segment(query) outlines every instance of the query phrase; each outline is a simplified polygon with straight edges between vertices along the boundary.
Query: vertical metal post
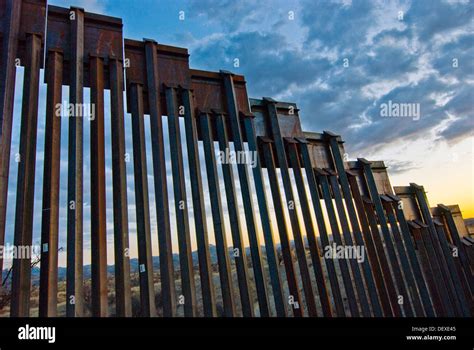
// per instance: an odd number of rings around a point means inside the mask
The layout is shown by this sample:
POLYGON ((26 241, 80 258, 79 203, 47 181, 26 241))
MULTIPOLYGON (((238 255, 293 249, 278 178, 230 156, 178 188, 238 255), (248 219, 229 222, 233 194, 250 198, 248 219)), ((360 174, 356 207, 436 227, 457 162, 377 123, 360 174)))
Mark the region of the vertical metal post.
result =
MULTIPOLYGON (((36 148, 37 134, 39 79, 41 56, 41 37, 36 34, 27 34, 27 60, 25 67, 22 107, 22 115, 20 137, 20 159, 18 171, 15 222, 14 243, 17 248, 26 247, 32 247, 33 213, 35 178, 36 148)), ((11 309, 11 317, 29 317, 31 274, 31 256, 18 256, 13 259, 12 276, 11 309)))
POLYGON ((450 209, 442 204, 439 204, 438 207, 441 211, 444 218, 447 224, 450 234, 452 240, 458 248, 459 257, 464 271, 463 272, 469 284, 471 295, 474 291, 474 277, 471 271, 471 266, 463 244, 461 240, 450 209))
MULTIPOLYGON (((178 107, 176 96, 176 90, 170 87, 166 87, 166 97, 168 116, 168 123, 170 143, 170 149, 172 165, 174 192, 175 206, 178 234, 182 241, 185 240, 190 242, 189 221, 187 206, 186 189, 185 185, 183 159, 180 130, 178 107)), ((171 257, 171 245, 168 249, 171 257)))
MULTIPOLYGON (((175 286, 170 225, 167 186, 167 177, 165 165, 162 119, 162 113, 160 95, 160 89, 158 81, 158 64, 156 42, 145 40, 146 68, 150 119, 151 139, 153 162, 156 210, 158 229, 158 239, 160 254, 159 258, 160 262, 160 272, 163 306, 163 316, 174 316, 176 303, 175 296, 175 286)), ((174 166, 179 168, 179 164, 174 162, 180 162, 182 167, 182 155, 179 161, 179 154, 175 154, 178 158, 173 159, 174 166)), ((169 111, 175 112, 174 98, 168 106, 169 111)), ((185 224, 181 215, 182 213, 177 211, 177 222, 185 224)), ((192 297, 188 294, 185 298, 185 303, 193 303, 192 297)), ((180 119, 177 115, 175 119, 180 119)), ((174 128, 168 123, 170 128, 174 128)), ((178 137, 177 142, 181 142, 178 137)), ((189 226, 187 235, 189 236, 189 226)), ((172 148, 176 146, 171 144, 172 148)))
POLYGON ((263 100, 266 102, 270 128, 272 132, 277 159, 282 178, 293 235, 303 287, 308 312, 310 316, 317 316, 317 311, 306 258, 306 253, 300 227, 299 221, 296 210, 296 204, 293 193, 286 155, 280 128, 278 122, 278 117, 277 113, 276 102, 267 98, 263 100))
POLYGON ((429 227, 429 233, 440 264, 440 268, 448 288, 448 292, 452 300, 454 309, 457 315, 469 316, 469 312, 459 278, 457 274, 447 242, 446 237, 440 235, 433 222, 430 211, 425 192, 423 187, 413 183, 409 186, 414 192, 424 221, 429 227))
POLYGON ((427 284, 429 288, 432 302, 435 310, 438 317, 446 317, 447 313, 439 291, 439 287, 435 281, 434 265, 432 265, 429 257, 429 253, 426 248, 422 238, 421 229, 419 225, 412 221, 408 221, 407 224, 412 234, 419 254, 420 260, 420 264, 424 271, 424 275, 426 279, 427 284))
POLYGON ((398 301, 397 291, 395 286, 395 282, 391 273, 388 258, 385 252, 374 211, 373 203, 367 196, 362 198, 364 208, 369 225, 372 232, 372 236, 374 244, 382 271, 386 289, 389 295, 392 308, 393 316, 398 317, 402 316, 401 307, 398 301))
MULTIPOLYGON (((211 275, 210 257, 204 209, 202 189, 201 171, 199 163, 199 153, 197 131, 197 125, 193 103, 193 97, 191 91, 186 89, 182 89, 182 101, 184 108, 184 112, 186 140, 192 191, 193 207, 196 226, 196 232, 198 240, 198 247, 199 265, 201 276, 201 280, 204 308, 206 316, 211 316, 215 315, 214 295, 214 289, 211 275)), ((192 310, 189 304, 187 314, 191 316, 196 314, 195 305, 195 298, 194 275, 192 267, 192 260, 190 238, 188 242, 180 248, 180 257, 187 259, 190 272, 188 293, 193 303, 192 310)))
POLYGON ((374 280, 376 287, 376 292, 380 298, 381 306, 384 316, 389 317, 393 316, 389 297, 383 277, 381 266, 378 259, 376 249, 373 238, 372 238, 368 221, 365 211, 363 202, 357 182, 357 174, 347 169, 346 174, 359 219, 361 227, 361 232, 364 238, 365 246, 367 249, 367 254, 373 274, 374 280))
POLYGON ((114 224, 114 242, 115 276, 116 316, 123 317, 132 317, 130 274, 129 243, 128 203, 127 194, 127 179, 125 159, 125 141, 123 87, 124 82, 123 77, 123 69, 122 62, 115 58, 109 58, 109 62, 111 109, 111 130, 112 152, 113 200, 114 224))
POLYGON ((261 221, 265 243, 265 248, 270 277, 277 316, 282 317, 286 316, 286 309, 279 272, 279 266, 278 257, 275 248, 275 243, 270 220, 269 207, 268 209, 265 187, 264 183, 260 158, 257 141, 254 128, 253 119, 253 115, 243 115, 241 114, 247 139, 248 147, 251 152, 255 152, 256 156, 256 163, 253 169, 253 175, 258 202, 261 221))
POLYGON ((453 304, 452 296, 449 294, 447 285, 445 280, 441 271, 441 267, 437 258, 436 254, 431 237, 428 230, 429 226, 418 220, 413 221, 420 227, 421 236, 422 240, 427 252, 428 257, 438 289, 442 301, 446 312, 446 316, 451 317, 455 317, 456 313, 453 304))
MULTIPOLYGON (((373 202, 379 222, 384 240, 385 245, 389 260, 392 266, 392 271, 395 277, 399 294, 403 297, 403 301, 408 300, 409 296, 404 281, 402 273, 403 266, 400 265, 397 259, 397 255, 395 249, 389 230, 385 216, 384 210, 380 199, 371 168, 371 163, 359 157, 358 162, 362 168, 369 194, 373 202)), ((413 311, 409 302, 408 303, 404 302, 402 305, 405 312, 405 316, 409 317, 413 316, 413 311)), ((410 271, 404 271, 405 275, 410 271)))
POLYGON ((90 65, 92 116, 90 126, 91 183, 91 251, 92 255, 91 264, 91 279, 92 315, 96 317, 106 317, 108 313, 107 280, 107 243, 106 220, 105 155, 104 132, 104 65, 103 58, 92 56, 90 58, 90 65))
MULTIPOLYGON (((334 207, 328 179, 329 175, 327 171, 317 168, 316 170, 322 193, 324 199, 331 228, 333 241, 338 245, 343 245, 334 207)), ((359 317, 359 312, 356 296, 349 271, 348 265, 346 260, 338 260, 346 293, 348 300, 350 311, 352 317, 359 317)))
POLYGON ((208 182, 208 188, 210 197, 212 213, 214 232, 216 244, 220 280, 224 309, 224 316, 229 317, 234 316, 235 311, 234 307, 231 268, 225 231, 220 194, 220 188, 216 164, 216 160, 214 147, 214 143, 212 139, 212 130, 209 114, 203 112, 199 114, 203 142, 208 182))
POLYGON ((68 159, 68 188, 67 239, 67 270, 66 293, 66 313, 68 317, 83 316, 83 310, 83 229, 83 114, 84 44, 84 10, 76 8, 71 8, 75 15, 71 22, 70 30, 71 36, 70 85, 70 103, 73 107, 74 113, 69 116, 68 159))
POLYGON ((142 86, 134 83, 130 87, 131 114, 132 122, 133 153, 135 185, 135 199, 136 213, 139 266, 140 289, 141 311, 140 309, 141 316, 156 316, 152 258, 149 206, 148 189, 145 138, 144 128, 143 97, 142 86))
MULTIPOLYGON (((328 138, 334 165, 339 177, 339 180, 346 209, 348 214, 356 244, 364 249, 366 248, 364 242, 358 220, 356 211, 352 197, 348 179, 346 173, 342 156, 339 147, 336 135, 326 131, 324 134, 328 138)), ((382 316, 382 311, 377 292, 369 261, 365 259, 362 263, 362 270, 367 287, 367 291, 374 316, 378 317, 382 316)), ((350 238, 350 232, 346 235, 350 238)), ((364 295, 362 299, 367 299, 364 295)))
POLYGON ((267 169, 271 190, 273 202, 278 228, 282 253, 287 279, 291 301, 290 306, 292 307, 294 316, 299 317, 303 315, 302 309, 301 298, 296 278, 295 271, 288 232, 289 227, 287 224, 284 213, 279 184, 276 171, 272 149, 272 141, 267 138, 259 138, 263 152, 265 165, 267 169))
POLYGON ((394 195, 389 194, 388 196, 393 200, 393 207, 398 221, 400 225, 400 230, 408 255, 415 279, 423 305, 425 313, 427 317, 435 317, 435 312, 429 296, 429 293, 420 266, 410 232, 402 209, 401 208, 401 199, 394 195))
MULTIPOLYGON (((319 191, 311 161, 308 149, 307 141, 304 139, 298 139, 300 150, 302 157, 303 166, 304 166, 311 196, 319 234, 323 250, 326 250, 330 245, 328 234, 321 205, 319 191)), ((325 262, 329 278, 336 311, 338 317, 344 317, 345 315, 344 305, 336 273, 334 261, 331 259, 325 259, 325 262)))
MULTIPOLYGON (((0 175, 0 245, 4 246, 8 191, 9 171, 12 131, 14 96, 15 86, 16 66, 15 61, 17 53, 18 37, 20 27, 21 7, 22 2, 15 0, 7 0, 4 18, 4 33, 2 41, 2 45, 0 73, 0 175)), ((0 275, 2 274, 3 268, 3 257, 0 255, 0 275)))
POLYGON ((325 277, 322 268, 319 250, 317 244, 309 207, 305 186, 301 170, 297 148, 297 141, 292 139, 286 139, 290 162, 294 174, 297 187, 299 201, 300 203, 306 230, 306 235, 308 240, 311 258, 315 275, 318 291, 324 317, 331 317, 332 315, 331 307, 328 293, 325 282, 325 277))
POLYGON ((446 234, 444 230, 444 225, 437 220, 433 219, 434 224, 442 247, 447 261, 448 263, 449 271, 455 284, 456 289, 463 314, 464 317, 468 317, 471 316, 470 307, 473 303, 472 296, 467 282, 464 278, 464 273, 463 275, 462 269, 459 264, 456 264, 456 258, 452 255, 453 253, 447 241, 446 234))
POLYGON ((403 242, 400 236, 400 231, 398 226, 393 212, 392 203, 392 199, 385 195, 381 195, 380 197, 383 205, 386 212, 389 223, 391 228, 391 232, 398 249, 398 256, 405 272, 405 279, 409 288, 411 299, 415 312, 415 316, 423 317, 424 313, 420 297, 408 259, 403 242))
POLYGON ((57 316, 58 272, 58 240, 59 206, 60 162, 61 136, 61 115, 57 115, 57 105, 61 104, 62 92, 63 58, 62 52, 49 50, 47 60, 47 69, 45 73, 47 81, 47 96, 44 158, 42 216, 41 233, 41 259, 40 280, 39 317, 53 317, 57 316))
MULTIPOLYGON (((264 271, 261 258, 260 245, 254 213, 248 170, 246 164, 239 164, 237 165, 242 196, 246 222, 248 231, 253 269, 258 301, 259 305, 260 315, 264 317, 270 315, 266 289, 264 271)), ((222 72, 223 84, 228 114, 229 121, 234 147, 237 152, 241 151, 245 151, 241 130, 239 115, 236 99, 232 75, 229 73, 222 72)))
MULTIPOLYGON (((354 246, 352 239, 343 201, 339 186, 338 180, 336 176, 336 172, 331 169, 325 169, 328 174, 329 181, 331 186, 341 227, 344 240, 345 241, 337 242, 339 239, 337 234, 335 237, 338 245, 354 246)), ((351 269, 354 282, 362 312, 362 316, 366 317, 370 317, 371 315, 368 299, 366 294, 361 272, 357 261, 353 258, 349 258, 349 265, 351 269)), ((346 197, 346 202, 349 200, 346 197)))
MULTIPOLYGON (((246 251, 244 246, 239 216, 238 203, 232 166, 231 164, 224 162, 222 166, 227 203, 233 244, 233 248, 238 250, 239 254, 235 259, 241 302, 243 317, 250 317, 254 315, 253 305, 250 299, 246 251)), ((224 115, 216 114, 216 127, 217 137, 219 144, 219 148, 221 152, 230 151, 224 115)))

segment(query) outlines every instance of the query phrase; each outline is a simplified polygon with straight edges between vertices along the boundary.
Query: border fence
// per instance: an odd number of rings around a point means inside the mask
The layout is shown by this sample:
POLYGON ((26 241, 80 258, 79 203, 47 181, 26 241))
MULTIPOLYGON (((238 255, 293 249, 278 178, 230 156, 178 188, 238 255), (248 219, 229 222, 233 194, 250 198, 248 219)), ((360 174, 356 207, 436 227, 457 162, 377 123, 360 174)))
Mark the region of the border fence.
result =
MULTIPOLYGON (((91 316, 109 316, 109 296, 114 295, 115 316, 133 316, 130 254, 125 137, 131 133, 133 140, 133 170, 138 259, 139 316, 157 316, 156 292, 161 294, 159 315, 176 316, 179 308, 186 317, 201 316, 420 317, 469 317, 473 315, 474 267, 474 240, 462 232, 453 208, 441 204, 431 209, 424 188, 415 184, 392 188, 383 161, 347 160, 342 137, 327 131, 320 133, 302 131, 297 105, 268 99, 248 99, 245 78, 227 71, 213 72, 190 69, 187 49, 163 45, 148 39, 138 41, 123 38, 121 19, 86 12, 82 9, 47 6, 46 0, 0 0, 0 244, 4 246, 16 68, 24 67, 17 188, 14 227, 14 246, 32 246, 35 186, 42 186, 41 254, 40 258, 39 317, 58 315, 58 277, 59 207, 67 204, 67 235, 66 316, 85 316, 83 256, 84 238, 84 191, 90 191, 91 257, 91 316), (90 154, 84 154, 84 118, 70 118, 68 126, 67 181, 67 203, 60 203, 61 153, 61 118, 57 116, 57 105, 62 103, 63 86, 69 87, 69 102, 81 116, 86 88, 89 93, 94 118, 90 122, 90 154), (46 98, 45 124, 44 169, 35 169, 41 68, 45 70, 46 98), (113 185, 113 218, 114 288, 108 286, 106 188, 107 180, 113 185), (151 208, 155 208, 159 253, 159 285, 154 283, 151 208), (149 116, 155 206, 150 203, 145 116, 149 116), (333 247, 360 248, 365 254, 363 259, 329 256, 325 253, 333 247), (216 157, 232 150, 237 154, 256 154, 251 167, 243 161, 232 164, 216 157), (84 186, 84 157, 90 157, 90 189, 84 186), (106 179, 105 152, 112 153, 112 179, 106 179), (217 262, 213 262, 209 239, 214 237, 217 262), (111 125, 104 124, 105 109, 110 105, 111 125), (174 262, 173 241, 177 240, 179 263, 174 262), (35 173, 43 170, 43 183, 37 183, 35 173), (105 134, 111 135, 111 149, 106 149, 105 134), (193 238, 197 247, 197 265, 193 258, 193 238), (125 118, 131 117, 131 130, 125 129, 125 118), (167 187, 172 177, 172 202, 167 187), (167 172, 167 162, 171 163, 171 178, 167 172)), ((12 260, 10 316, 30 316, 31 259, 12 260)))

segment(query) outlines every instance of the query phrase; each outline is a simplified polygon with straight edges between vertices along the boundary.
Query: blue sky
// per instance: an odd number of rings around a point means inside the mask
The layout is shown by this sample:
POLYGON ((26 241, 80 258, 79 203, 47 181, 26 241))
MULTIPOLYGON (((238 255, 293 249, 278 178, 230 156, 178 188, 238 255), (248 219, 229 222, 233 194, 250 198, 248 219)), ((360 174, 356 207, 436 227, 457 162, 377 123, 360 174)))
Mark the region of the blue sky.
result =
MULTIPOLYGON (((72 5, 84 7, 87 11, 122 17, 124 25, 124 37, 133 39, 152 38, 161 43, 189 48, 192 68, 211 70, 227 69, 246 76, 249 96, 258 98, 264 96, 298 103, 304 129, 310 131, 330 130, 342 135, 350 158, 384 159, 388 165, 393 185, 405 185, 409 182, 417 182, 427 187, 432 203, 459 204, 467 217, 474 216, 473 153, 474 70, 473 1, 458 0, 376 1, 324 0, 295 1, 205 0, 194 1, 50 0, 50 4, 68 7, 72 5), (421 119, 380 118, 380 104, 390 101, 402 103, 419 103, 421 111, 421 119), (180 11, 184 11, 185 20, 179 20, 180 11), (237 57, 241 66, 233 66, 237 57)), ((7 240, 12 238, 17 165, 12 159, 9 193, 7 240)), ((65 203, 65 193, 67 121, 63 121, 61 202, 65 203)), ((15 111, 13 154, 18 151, 20 108, 21 84, 17 84, 17 107, 15 111)), ((35 238, 39 238, 42 187, 37 185, 35 208, 35 238)), ((38 151, 44 148, 44 99, 40 105, 38 151)), ((134 219, 132 163, 128 165, 130 214, 131 227, 134 219)), ((111 187, 108 183, 107 200, 108 229, 112 235, 112 207, 111 187)), ((43 167, 41 154, 37 163, 37 184, 41 184, 43 167)), ((107 176, 111 176, 110 156, 107 152, 107 176)), ((130 134, 127 140, 127 151, 132 153, 130 134)), ((85 184, 89 181, 86 159, 85 184)), ((86 134, 85 142, 87 154, 89 141, 86 134)), ((152 174, 148 181, 152 191, 152 174)), ((65 228, 65 218, 59 225, 65 228)))

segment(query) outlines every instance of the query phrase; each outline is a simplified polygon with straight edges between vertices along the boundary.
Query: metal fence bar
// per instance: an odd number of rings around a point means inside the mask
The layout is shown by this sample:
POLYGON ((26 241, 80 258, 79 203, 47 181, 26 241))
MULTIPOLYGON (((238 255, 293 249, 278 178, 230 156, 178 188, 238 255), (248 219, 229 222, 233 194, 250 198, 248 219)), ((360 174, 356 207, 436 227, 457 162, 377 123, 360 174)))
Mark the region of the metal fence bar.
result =
POLYGON ((212 268, 210 258, 206 218, 202 187, 201 168, 199 160, 198 143, 196 124, 193 105, 191 103, 192 99, 190 93, 185 91, 183 95, 183 100, 185 112, 185 129, 187 141, 188 160, 191 184, 194 217, 197 242, 200 277, 203 304, 204 316, 208 317, 212 317, 216 315, 216 309, 214 291, 214 285, 212 277, 212 268))
POLYGON ((365 242, 365 246, 367 249, 367 254, 373 274, 374 280, 376 287, 376 292, 380 298, 381 308, 383 315, 388 317, 393 315, 391 308, 389 295, 387 291, 387 287, 382 272, 382 268, 377 255, 377 251, 371 233, 369 224, 357 181, 357 173, 347 169, 346 174, 357 212, 362 230, 361 231, 365 242))
MULTIPOLYGON (((359 157, 358 162, 362 169, 370 196, 374 204, 376 214, 378 218, 388 255, 388 259, 391 264, 393 274, 397 283, 398 291, 403 298, 404 301, 409 299, 408 291, 403 278, 402 271, 403 266, 400 265, 397 258, 396 252, 388 227, 384 211, 378 192, 371 167, 371 163, 359 157)), ((405 316, 410 317, 414 315, 410 303, 402 303, 405 312, 405 316)), ((410 272, 404 271, 405 274, 410 272)))
POLYGON ((135 185, 135 197, 139 267, 140 291, 140 316, 156 316, 152 256, 149 207, 146 153, 144 127, 143 98, 143 85, 132 83, 129 89, 131 105, 132 130, 134 171, 135 185))
POLYGON ((417 185, 412 183, 410 186, 416 197, 423 220, 428 226, 428 233, 430 236, 436 256, 439 262, 440 269, 447 287, 450 298, 456 315, 461 316, 470 314, 466 308, 465 310, 466 304, 461 301, 463 298, 463 292, 460 283, 455 278, 457 275, 454 266, 449 264, 453 260, 449 259, 452 257, 446 244, 445 248, 449 251, 444 250, 441 239, 434 225, 429 208, 423 187, 417 185))
POLYGON ((463 269, 464 276, 468 283, 471 293, 471 295, 474 294, 474 277, 471 270, 471 265, 465 249, 463 244, 461 240, 450 209, 440 203, 438 206, 447 224, 451 238, 454 243, 458 248, 459 256, 463 269))
POLYGON ((447 241, 446 234, 444 230, 444 225, 437 220, 433 219, 434 224, 442 247, 448 264, 449 271, 452 277, 458 296, 462 311, 464 316, 467 317, 471 316, 471 311, 470 311, 473 302, 468 284, 465 280, 461 269, 458 269, 458 265, 456 259, 453 255, 454 253, 451 249, 450 245, 447 241))
MULTIPOLYGON (((69 117, 68 158, 68 189, 67 238, 67 273, 66 292, 67 296, 66 307, 66 313, 68 317, 82 316, 84 299, 83 282, 83 119, 79 116, 74 115, 69 117)), ((76 8, 71 8, 74 14, 74 20, 71 20, 70 29, 71 34, 70 85, 70 102, 82 117, 83 113, 84 48, 84 10, 76 8)))
POLYGON ((311 258, 320 300, 322 308, 323 316, 328 317, 332 317, 332 311, 328 291, 326 287, 325 278, 320 259, 320 253, 318 248, 312 221, 310 211, 307 195, 300 164, 297 146, 298 141, 291 139, 286 139, 290 162, 295 178, 298 194, 306 230, 306 236, 308 240, 311 258))
MULTIPOLYGON (((239 218, 238 204, 232 165, 228 163, 223 163, 222 167, 229 217, 234 251, 236 248, 239 254, 235 257, 235 261, 241 301, 243 317, 251 317, 254 313, 252 303, 250 299, 248 272, 246 253, 243 240, 239 218)), ((220 151, 223 152, 230 150, 225 120, 223 114, 216 114, 216 132, 220 151)))
MULTIPOLYGON (((325 170, 317 168, 316 171, 322 194, 325 203, 332 234, 333 240, 336 244, 342 246, 342 240, 337 220, 328 179, 329 175, 325 170)), ((359 312, 356 296, 349 271, 348 265, 346 260, 338 260, 338 262, 341 272, 351 314, 352 317, 359 317, 359 312)))
MULTIPOLYGON (((26 47, 27 51, 23 89, 21 127, 20 134, 20 160, 18 170, 15 222, 14 243, 16 247, 32 247, 34 190, 35 184, 36 143, 37 137, 38 102, 39 86, 39 77, 41 61, 41 36, 34 34, 28 34, 26 47)), ((13 259, 12 273, 11 316, 16 317, 28 317, 30 308, 31 270, 31 256, 26 257, 18 256, 13 259)))
POLYGON ((267 98, 264 100, 266 104, 269 121, 269 125, 272 132, 276 155, 283 183, 287 205, 297 256, 305 298, 307 308, 310 316, 317 316, 315 300, 308 268, 305 249, 299 221, 296 209, 296 204, 291 183, 284 143, 278 121, 276 102, 267 98))
POLYGON ((272 230, 268 205, 266 196, 265 185, 263 179, 262 168, 258 146, 254 128, 253 115, 246 114, 244 115, 241 113, 248 145, 250 151, 256 153, 256 163, 253 169, 253 174, 259 209, 262 227, 265 243, 265 248, 275 306, 276 314, 279 317, 287 316, 283 292, 279 272, 279 261, 275 246, 275 242, 272 230))
POLYGON ((410 266, 403 242, 400 235, 400 231, 395 218, 392 205, 393 201, 390 197, 383 195, 380 196, 383 205, 386 212, 389 224, 390 224, 392 236, 397 246, 399 255, 398 256, 403 267, 405 274, 404 276, 408 286, 411 298, 415 313, 415 316, 423 316, 424 312, 418 291, 410 266))
POLYGON ((235 312, 235 308, 233 300, 233 292, 231 268, 226 237, 225 232, 222 205, 220 195, 220 186, 218 178, 214 145, 212 138, 212 128, 209 113, 201 112, 199 116, 205 154, 205 158, 208 182, 208 188, 210 196, 214 232, 216 244, 220 282, 225 316, 230 317, 234 316, 235 312))
POLYGON ((428 289, 423 275, 412 238, 403 212, 400 206, 401 202, 400 198, 394 195, 389 194, 388 196, 393 200, 392 203, 396 216, 400 226, 400 230, 410 262, 412 268, 415 281, 418 287, 419 294, 422 301, 424 310, 427 317, 435 317, 436 315, 430 298, 428 289))
POLYGON ((401 310, 401 306, 398 301, 397 291, 394 278, 391 273, 390 268, 389 262, 385 252, 380 233, 378 226, 376 217, 374 212, 374 208, 373 201, 367 197, 363 197, 363 203, 367 217, 370 228, 372 232, 372 236, 379 260, 380 265, 382 270, 387 292, 388 292, 390 298, 390 302, 392 307, 393 316, 398 317, 402 316, 401 310))
MULTIPOLYGON (((160 96, 160 87, 158 81, 157 49, 155 41, 145 40, 145 59, 150 120, 151 138, 153 163, 156 211, 158 229, 158 233, 161 289, 164 316, 173 316, 176 311, 176 303, 174 273, 173 262, 168 198, 164 152, 162 120, 162 112, 160 96)), ((179 237, 185 228, 182 215, 187 215, 181 211, 176 211, 176 217, 178 224, 179 237)), ((175 176, 175 171, 174 167, 179 166, 179 155, 172 152, 172 156, 178 157, 172 159, 173 173, 175 176)), ((168 104, 175 101, 167 102, 168 108, 168 113, 174 112, 175 104, 168 104)), ((169 118, 168 125, 170 129, 174 126, 172 118, 169 118)), ((171 140, 171 149, 175 149, 175 145, 171 140)), ((181 181, 178 176, 177 180, 174 175, 173 181, 181 181)), ((176 142, 180 143, 179 136, 176 142)), ((175 184, 175 193, 176 189, 177 184, 175 184)), ((176 124, 178 118, 176 115, 176 124)))
POLYGON ((39 317, 53 317, 57 315, 58 290, 58 244, 60 172, 61 126, 61 116, 57 116, 56 111, 57 105, 61 103, 62 95, 63 53, 59 51, 48 50, 46 75, 47 83, 47 91, 45 137, 43 184, 41 238, 41 261, 40 278, 39 317))
MULTIPOLYGON (((338 214, 344 240, 344 242, 337 242, 338 245, 354 246, 350 231, 349 225, 347 219, 344 205, 337 177, 336 172, 331 169, 325 169, 328 174, 329 181, 332 191, 338 214)), ((357 261, 353 258, 349 258, 349 265, 351 269, 354 283, 357 292, 358 298, 362 313, 362 316, 366 317, 370 317, 371 313, 362 276, 357 261)), ((336 235, 336 240, 339 240, 336 235)))
MULTIPOLYGON (((348 179, 346 173, 343 160, 337 139, 338 136, 327 131, 323 134, 328 138, 334 165, 338 175, 344 201, 352 228, 352 234, 357 245, 365 249, 365 244, 363 239, 356 212, 348 179)), ((379 317, 382 316, 382 311, 372 271, 368 260, 364 260, 361 266, 367 288, 367 293, 370 300, 372 311, 375 317, 379 317)), ((362 299, 368 299, 363 294, 362 299)), ((350 232, 348 232, 348 238, 350 238, 350 232)), ((363 309, 364 312, 364 303, 362 303, 363 309)))
MULTIPOLYGON (((20 30, 22 1, 14 0, 7 0, 6 4, 4 22, 4 30, 2 42, 2 46, 0 72, 0 162, 0 245, 4 246, 8 189, 9 174, 13 116, 14 94, 15 88, 16 66, 15 61, 17 57, 18 35, 20 30)), ((3 256, 0 256, 0 275, 2 275, 3 267, 3 256)))
POLYGON ((132 317, 131 296, 130 268, 129 249, 129 235, 127 184, 127 179, 125 159, 125 140, 124 117, 123 85, 124 83, 122 61, 114 57, 109 57, 110 83, 111 128, 112 156, 113 213, 114 217, 114 248, 115 270, 115 288, 116 316, 123 317, 132 317))
POLYGON ((106 317, 108 313, 107 278, 107 260, 106 215, 105 159, 104 128, 104 59, 96 56, 90 56, 91 94, 92 110, 94 117, 90 124, 91 186, 91 276, 92 315, 96 317, 106 317))
POLYGON ((412 221, 408 221, 407 223, 412 234, 419 254, 420 260, 420 265, 422 266, 428 287, 429 287, 431 298, 435 310, 438 317, 446 317, 447 313, 444 302, 443 302, 440 294, 439 287, 435 280, 436 276, 434 272, 435 265, 432 265, 429 257, 429 253, 426 248, 422 237, 421 230, 421 226, 416 223, 412 221))
MULTIPOLYGON (((237 164, 242 197, 247 229, 249 238, 252 262, 258 302, 259 304, 260 315, 264 317, 270 315, 266 287, 264 272, 261 256, 259 239, 254 212, 248 170, 246 164, 237 164)), ((245 151, 240 122, 238 106, 234 86, 232 74, 225 72, 221 72, 222 77, 226 103, 228 111, 229 124, 235 151, 245 151)))
POLYGON ((289 291, 289 304, 292 308, 294 316, 301 317, 303 314, 302 310, 301 297, 298 286, 293 263, 293 259, 290 242, 288 234, 288 226, 285 218, 281 196, 280 192, 280 188, 277 176, 272 149, 272 143, 271 139, 259 137, 264 157, 264 161, 267 169, 273 202, 275 214, 277 222, 280 240, 282 255, 285 267, 289 291))
MULTIPOLYGON (((301 153, 303 166, 305 171, 309 189, 311 196, 319 234, 322 246, 322 250, 326 250, 330 245, 328 234, 320 201, 321 201, 318 188, 308 149, 308 145, 306 139, 298 138, 300 151, 301 153)), ((344 305, 336 273, 334 261, 331 259, 325 259, 325 263, 329 279, 337 316, 340 317, 344 317, 345 315, 344 305)))
POLYGON ((420 230, 423 243, 427 251, 428 257, 438 288, 446 313, 447 317, 454 317, 456 314, 450 294, 449 294, 447 285, 442 273, 436 254, 431 237, 428 230, 429 226, 418 220, 414 220, 415 223, 420 226, 420 230))

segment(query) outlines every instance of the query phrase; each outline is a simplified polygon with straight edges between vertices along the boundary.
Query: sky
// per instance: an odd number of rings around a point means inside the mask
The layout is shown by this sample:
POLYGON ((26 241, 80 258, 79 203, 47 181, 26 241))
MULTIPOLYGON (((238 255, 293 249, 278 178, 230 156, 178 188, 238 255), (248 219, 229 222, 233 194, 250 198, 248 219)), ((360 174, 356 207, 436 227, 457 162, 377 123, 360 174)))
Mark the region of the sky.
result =
MULTIPOLYGON (((189 48, 191 68, 217 71, 223 69, 245 75, 249 96, 255 98, 270 96, 277 100, 294 102, 299 106, 303 130, 319 132, 326 130, 342 135, 349 158, 362 157, 373 160, 385 160, 393 187, 414 182, 425 186, 431 204, 459 204, 465 218, 474 217, 474 89, 474 53, 473 2, 460 0, 377 1, 324 0, 279 0, 269 1, 231 0, 167 1, 85 0, 49 0, 50 4, 66 7, 77 5, 89 11, 123 18, 125 37, 133 39, 152 38, 160 43, 189 48), (381 106, 390 102, 402 104, 416 104, 420 109, 420 117, 388 118, 381 115, 381 106)), ((36 173, 37 185, 42 183, 44 136, 45 86, 40 89, 38 156, 36 173)), ((7 240, 13 237, 17 165, 12 158, 9 191, 7 240)), ((22 69, 18 69, 12 155, 18 151, 22 69)), ((67 120, 63 120, 62 133, 62 160, 61 201, 66 202, 67 140, 67 120)), ((134 222, 133 162, 127 165, 130 223, 134 222)), ((35 238, 39 238, 42 186, 35 186, 35 238)), ((112 193, 109 181, 107 187, 107 213, 109 241, 113 239, 112 193)), ((106 153, 107 177, 111 178, 111 155, 106 153)), ((153 176, 149 173, 150 202, 153 206, 153 176)), ((84 173, 85 187, 90 182, 87 158, 84 173)), ((88 152, 88 131, 85 124, 85 152, 88 152)), ((156 229, 153 207, 151 207, 152 231, 156 229)), ((63 208, 60 228, 65 229, 65 212, 63 208)), ((131 135, 127 135, 127 150, 131 152, 131 135)), ((151 172, 151 151, 147 155, 151 172)), ((91 212, 86 203, 85 218, 91 212)), ((106 134, 106 144, 110 146, 110 136, 106 134)), ((85 231, 90 230, 90 225, 85 222, 85 231)), ((91 198, 85 191, 85 201, 91 198)), ((125 127, 131 127, 129 119, 125 127)), ((153 242, 156 247, 156 233, 153 242)))

